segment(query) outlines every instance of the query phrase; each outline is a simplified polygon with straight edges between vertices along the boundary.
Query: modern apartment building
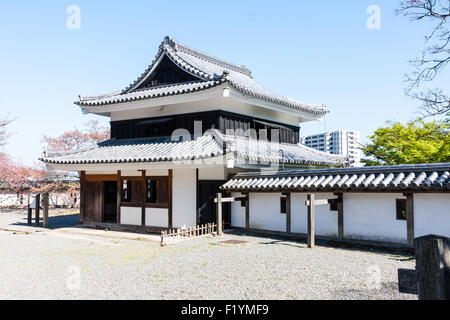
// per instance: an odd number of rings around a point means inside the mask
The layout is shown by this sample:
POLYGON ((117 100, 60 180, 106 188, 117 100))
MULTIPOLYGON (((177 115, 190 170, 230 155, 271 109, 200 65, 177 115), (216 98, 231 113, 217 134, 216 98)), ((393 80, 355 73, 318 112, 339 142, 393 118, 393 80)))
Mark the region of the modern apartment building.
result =
POLYGON ((352 166, 361 166, 360 131, 340 131, 337 131, 307 136, 301 138, 301 143, 307 146, 315 149, 333 154, 344 155, 348 157, 352 166))

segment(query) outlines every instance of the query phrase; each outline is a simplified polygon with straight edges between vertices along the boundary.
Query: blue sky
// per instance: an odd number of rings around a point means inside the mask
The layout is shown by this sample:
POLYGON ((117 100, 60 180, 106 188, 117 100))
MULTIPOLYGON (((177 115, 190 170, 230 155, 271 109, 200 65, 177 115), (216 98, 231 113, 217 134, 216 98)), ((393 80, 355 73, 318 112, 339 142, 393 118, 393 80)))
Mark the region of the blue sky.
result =
MULTIPOLYGON (((33 164, 42 152, 41 135, 56 136, 73 127, 81 128, 84 123, 96 116, 82 114, 79 108, 73 104, 79 94, 104 94, 123 88, 136 78, 151 63, 164 36, 168 35, 185 44, 237 64, 243 64, 251 69, 255 78, 263 85, 277 93, 311 103, 326 104, 331 111, 324 123, 312 122, 302 124, 302 135, 340 129, 361 131, 363 140, 388 119, 407 121, 415 117, 417 103, 404 95, 404 74, 413 70, 408 61, 418 56, 424 47, 424 38, 430 26, 410 22, 407 18, 393 14, 400 0, 293 1, 87 1, 1 1, 0 9, 0 116, 6 115, 17 120, 10 127, 11 137, 6 149, 14 158, 28 164, 33 164), (69 5, 78 5, 81 11, 81 30, 69 30, 65 24, 69 15, 65 12, 69 5), (381 30, 370 30, 365 26, 369 15, 365 11, 372 4, 381 8, 381 30)), ((445 89, 450 81, 448 72, 436 79, 436 84, 445 89)), ((100 117, 102 123, 108 123, 109 119, 100 117)))

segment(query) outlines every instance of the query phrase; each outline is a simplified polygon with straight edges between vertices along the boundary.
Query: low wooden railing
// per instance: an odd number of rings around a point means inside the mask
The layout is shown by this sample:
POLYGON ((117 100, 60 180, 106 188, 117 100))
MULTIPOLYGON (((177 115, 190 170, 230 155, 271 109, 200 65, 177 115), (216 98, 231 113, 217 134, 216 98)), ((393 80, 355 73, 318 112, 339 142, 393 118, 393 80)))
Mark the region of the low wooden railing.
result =
POLYGON ((217 224, 213 223, 207 223, 209 224, 204 224, 193 227, 182 229, 172 229, 161 232, 161 246, 163 246, 177 242, 198 237, 217 234, 217 224))

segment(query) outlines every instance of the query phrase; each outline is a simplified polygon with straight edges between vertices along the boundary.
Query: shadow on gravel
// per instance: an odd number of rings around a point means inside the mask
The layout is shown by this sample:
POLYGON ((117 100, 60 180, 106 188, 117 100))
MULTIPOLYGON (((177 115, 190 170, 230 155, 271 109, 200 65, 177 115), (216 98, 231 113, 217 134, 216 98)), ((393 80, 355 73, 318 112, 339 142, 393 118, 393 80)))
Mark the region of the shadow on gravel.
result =
MULTIPOLYGON (((387 294, 391 294, 393 298, 398 299, 400 298, 398 290, 398 282, 387 282, 385 283, 381 283, 381 287, 377 289, 361 288, 340 288, 333 291, 333 295, 334 299, 342 299, 343 296, 346 299, 369 300, 385 300, 387 295, 387 294)), ((405 299, 413 299, 416 297, 413 295, 405 295, 405 299)))
MULTIPOLYGON (((415 260, 415 257, 409 248, 387 247, 374 244, 365 244, 342 242, 333 240, 317 239, 316 237, 316 246, 353 251, 358 251, 381 254, 393 254, 397 256, 396 259, 400 261, 408 261, 415 260)), ((306 242, 306 238, 304 239, 297 237, 294 238, 288 235, 279 235, 263 234, 256 232, 240 230, 228 230, 227 233, 232 235, 241 236, 247 236, 267 239, 267 241, 259 241, 258 244, 265 245, 282 245, 294 247, 301 249, 309 249, 305 246, 306 242)))
MULTIPOLYGON (((49 225, 48 229, 55 229, 71 227, 78 225, 79 219, 79 214, 72 214, 70 215, 65 215, 49 217, 48 221, 49 225)), ((34 220, 34 215, 33 217, 33 222, 31 225, 27 224, 27 218, 28 217, 22 218, 20 222, 13 223, 10 225, 30 227, 35 227, 34 220)), ((43 218, 41 216, 40 221, 40 226, 42 227, 43 222, 43 218)))

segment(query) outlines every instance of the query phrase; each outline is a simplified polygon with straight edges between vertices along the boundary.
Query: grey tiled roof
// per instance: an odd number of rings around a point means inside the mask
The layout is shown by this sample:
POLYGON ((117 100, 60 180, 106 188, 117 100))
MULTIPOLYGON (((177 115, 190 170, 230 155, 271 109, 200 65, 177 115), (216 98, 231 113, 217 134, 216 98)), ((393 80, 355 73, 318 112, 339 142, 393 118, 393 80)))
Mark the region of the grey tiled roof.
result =
POLYGON ((79 101, 74 103, 83 106, 96 106, 138 100, 155 98, 165 96, 185 93, 210 88, 212 84, 215 85, 226 82, 239 91, 244 94, 287 107, 298 110, 312 113, 318 115, 323 115, 328 113, 324 105, 318 105, 308 104, 286 97, 278 95, 263 87, 254 80, 249 69, 243 66, 238 66, 213 57, 205 54, 181 44, 167 36, 161 44, 158 52, 154 61, 137 80, 130 84, 126 89, 109 95, 97 96, 81 96, 79 101), (178 66, 188 72, 198 77, 200 81, 189 85, 190 91, 186 91, 174 90, 173 86, 169 86, 156 89, 144 90, 149 92, 129 96, 149 75, 152 69, 162 55, 166 55, 178 66), (157 90, 158 94, 154 94, 152 90, 157 90))
POLYGON ((353 168, 306 170, 293 170, 274 173, 243 173, 237 175, 222 186, 221 189, 229 191, 310 191, 327 191, 331 192, 342 191, 405 191, 424 190, 439 191, 446 190, 450 192, 450 162, 441 164, 409 165, 353 168))
POLYGON ((219 140, 221 139, 226 142, 227 150, 233 152, 239 157, 253 161, 258 161, 274 163, 300 164, 323 165, 342 165, 347 159, 343 156, 326 153, 300 144, 275 143, 268 141, 252 139, 245 137, 226 135, 222 135, 220 132, 216 131, 219 140))
POLYGON ((173 142, 170 137, 165 138, 141 139, 107 140, 92 147, 74 152, 48 153, 43 156, 42 161, 49 164, 87 164, 147 162, 188 160, 209 158, 219 156, 225 153, 232 153, 238 161, 243 159, 248 163, 263 164, 275 162, 281 162, 293 164, 340 165, 345 161, 344 157, 324 153, 302 145, 295 145, 281 144, 222 134, 219 130, 212 130, 202 136, 190 141, 173 142), (283 149, 283 153, 278 152, 283 149))
POLYGON ((110 96, 90 97, 86 97, 79 103, 82 105, 88 105, 95 106, 119 103, 149 99, 194 92, 212 88, 225 82, 224 78, 219 80, 203 81, 198 81, 172 85, 159 86, 143 90, 138 90, 128 93, 115 94, 110 96))
POLYGON ((49 153, 45 155, 41 160, 50 164, 84 164, 117 163, 149 162, 198 159, 212 157, 223 154, 223 150, 214 140, 211 135, 206 135, 194 140, 178 142, 172 142, 170 137, 165 138, 145 139, 120 139, 122 140, 111 139, 100 143, 92 147, 73 152, 49 153))

